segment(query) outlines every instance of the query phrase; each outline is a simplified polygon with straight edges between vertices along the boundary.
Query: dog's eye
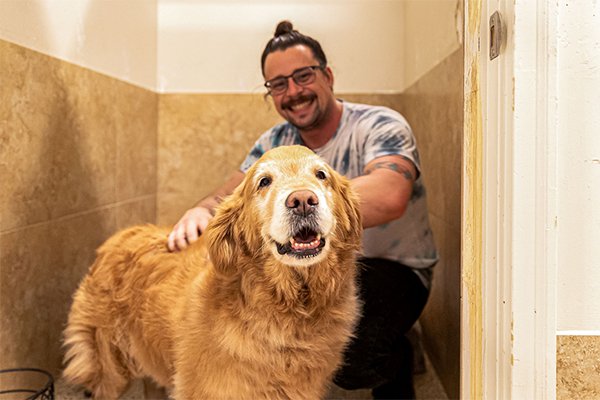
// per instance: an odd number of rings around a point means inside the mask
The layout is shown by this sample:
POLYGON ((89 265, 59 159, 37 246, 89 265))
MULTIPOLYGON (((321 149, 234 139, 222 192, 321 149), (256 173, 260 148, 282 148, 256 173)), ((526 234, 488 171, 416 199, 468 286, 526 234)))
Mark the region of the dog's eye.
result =
POLYGON ((272 181, 270 177, 264 177, 260 179, 259 184, 259 189, 265 188, 269 186, 270 185, 272 181))
POLYGON ((324 171, 320 170, 316 172, 316 177, 320 180, 325 180, 326 178, 326 173, 325 175, 324 171))

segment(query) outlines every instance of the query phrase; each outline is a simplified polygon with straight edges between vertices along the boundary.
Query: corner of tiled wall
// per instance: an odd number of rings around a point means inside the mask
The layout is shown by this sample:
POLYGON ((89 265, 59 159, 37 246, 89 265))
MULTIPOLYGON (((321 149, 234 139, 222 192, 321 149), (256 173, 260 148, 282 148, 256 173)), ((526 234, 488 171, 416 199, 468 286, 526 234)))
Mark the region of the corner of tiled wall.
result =
POLYGON ((1 130, 0 177, 0 236, 1 240, 0 267, 0 368, 35 367, 46 369, 55 374, 61 369, 60 338, 75 289, 95 257, 95 250, 111 235, 125 226, 156 221, 158 104, 158 94, 92 71, 36 52, 5 41, 0 41, 0 122, 1 130))
MULTIPOLYGON (((96 248, 116 230, 137 223, 153 222, 168 225, 175 223, 185 210, 224 182, 236 171, 253 142, 266 130, 282 120, 272 105, 259 94, 158 94, 0 40, 0 69, 3 79, 0 89, 2 136, 0 204, 1 270, 0 316, 2 324, 0 339, 0 368, 35 366, 48 369, 54 373, 60 371, 60 337, 74 290, 94 258, 96 248)), ((454 56, 403 94, 346 94, 338 96, 349 101, 386 105, 403 113, 413 126, 422 154, 428 190, 437 194, 429 197, 433 228, 442 258, 436 274, 436 280, 460 279, 458 247, 460 238, 460 163, 461 70, 461 58, 454 56), (449 74, 458 74, 457 89, 447 80, 449 94, 439 92, 439 79, 448 79, 449 74)), ((435 314, 435 305, 445 301, 458 302, 452 295, 460 289, 440 287, 432 296, 429 314, 435 314)), ((457 369, 443 357, 437 360, 442 368, 457 369)), ((443 343, 438 352, 445 354, 457 343, 443 343)), ((439 377, 448 384, 455 377, 451 373, 439 377)), ((456 330, 458 321, 455 326, 448 322, 444 329, 456 330)))

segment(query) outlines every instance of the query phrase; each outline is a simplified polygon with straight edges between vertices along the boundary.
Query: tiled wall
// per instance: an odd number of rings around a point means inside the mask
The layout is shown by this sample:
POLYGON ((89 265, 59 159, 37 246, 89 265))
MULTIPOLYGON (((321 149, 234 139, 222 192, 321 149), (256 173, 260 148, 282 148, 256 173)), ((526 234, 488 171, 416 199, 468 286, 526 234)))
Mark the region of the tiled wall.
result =
POLYGON ((71 302, 72 294, 95 257, 95 249, 112 234, 124 226, 156 221, 158 94, 4 41, 0 41, 0 123, 1 130, 0 177, 0 325, 0 368, 31 367, 45 368, 56 374, 61 367, 60 337, 71 302))
POLYGON ((276 124, 283 122, 270 101, 261 94, 165 94, 160 96, 159 129, 158 210, 158 223, 169 225, 176 223, 186 210, 224 183, 237 171, 255 140, 265 131, 276 124))

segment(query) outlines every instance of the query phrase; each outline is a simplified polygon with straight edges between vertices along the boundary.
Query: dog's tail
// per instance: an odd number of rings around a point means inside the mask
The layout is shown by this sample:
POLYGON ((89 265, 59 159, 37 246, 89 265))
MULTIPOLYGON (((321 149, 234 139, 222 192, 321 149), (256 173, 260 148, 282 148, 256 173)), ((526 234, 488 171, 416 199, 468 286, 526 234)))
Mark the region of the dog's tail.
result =
POLYGON ((77 292, 69 317, 68 325, 63 334, 63 345, 66 349, 64 361, 66 366, 62 376, 70 383, 82 386, 91 391, 95 399, 116 399, 126 390, 131 381, 131 375, 128 369, 124 364, 120 350, 112 343, 111 338, 91 317, 91 313, 86 313, 85 306, 95 306, 85 302, 83 293, 85 282, 77 292))

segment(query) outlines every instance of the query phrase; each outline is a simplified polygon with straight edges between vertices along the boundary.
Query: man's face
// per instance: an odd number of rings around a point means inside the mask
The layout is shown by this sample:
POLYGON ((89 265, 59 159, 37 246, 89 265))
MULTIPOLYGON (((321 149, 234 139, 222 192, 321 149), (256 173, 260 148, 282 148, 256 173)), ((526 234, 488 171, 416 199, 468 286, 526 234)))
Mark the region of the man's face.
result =
MULTIPOLYGON (((331 115, 335 102, 332 90, 333 82, 333 76, 329 67, 323 69, 313 69, 316 76, 315 80, 311 83, 303 86, 296 84, 292 78, 288 78, 287 85, 287 90, 279 94, 272 94, 273 100, 278 113, 289 122, 300 130, 308 131, 322 126, 331 115)), ((268 55, 265 61, 264 69, 265 81, 281 76, 289 76, 297 70, 306 67, 320 65, 309 48, 303 45, 297 45, 282 51, 276 51, 268 55)))

